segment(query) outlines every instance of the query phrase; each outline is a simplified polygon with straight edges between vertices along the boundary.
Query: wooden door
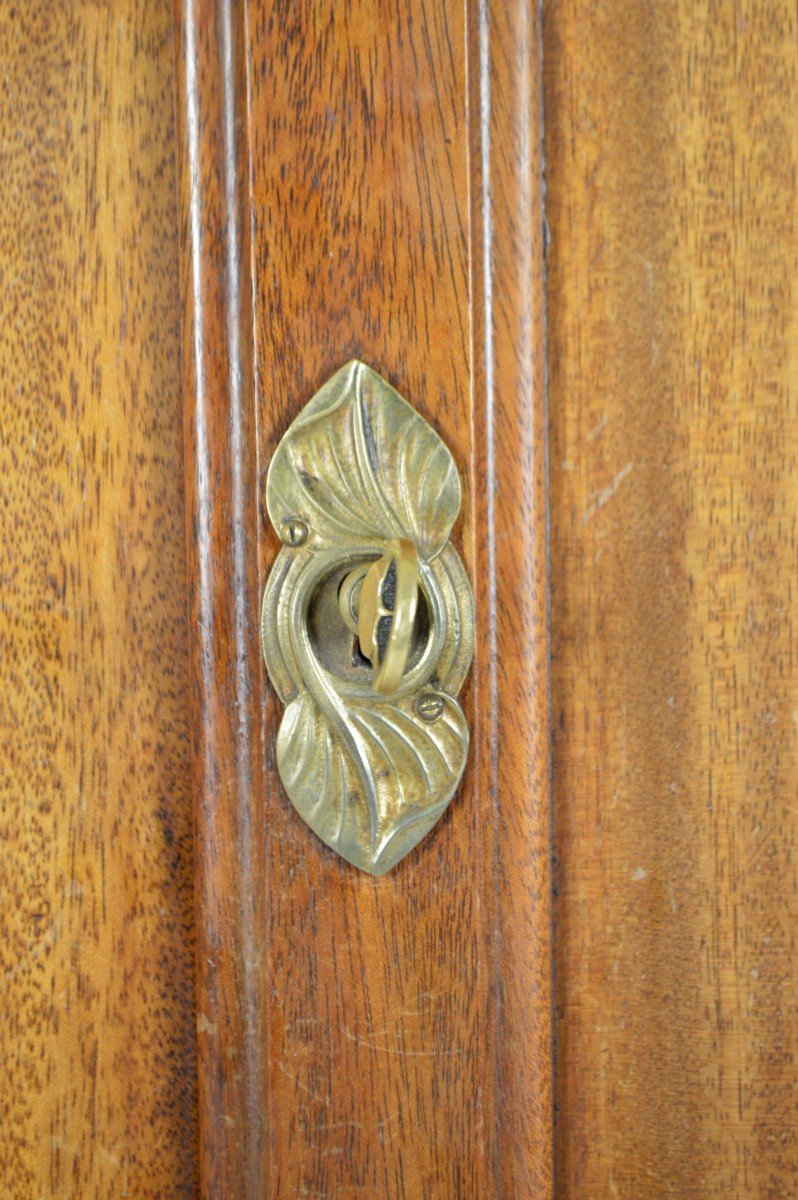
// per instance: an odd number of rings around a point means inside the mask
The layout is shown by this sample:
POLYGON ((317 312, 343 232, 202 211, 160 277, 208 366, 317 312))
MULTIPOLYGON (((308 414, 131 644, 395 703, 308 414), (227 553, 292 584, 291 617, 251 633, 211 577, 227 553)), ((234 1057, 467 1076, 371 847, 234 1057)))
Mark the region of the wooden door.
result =
POLYGON ((797 1191, 795 1030, 796 562, 796 16, 785 3, 520 2, 203 0, 37 3, 0 5, 3 319, 0 328, 0 730, 1 1191, 13 1200, 339 1197, 345 1200, 782 1200, 797 1191), (279 545, 265 510, 265 471, 282 434, 319 385, 354 356, 374 367, 413 403, 452 449, 464 488, 454 539, 475 588, 477 651, 462 698, 473 738, 464 780, 439 826, 387 876, 361 874, 324 847, 296 815, 278 779, 274 741, 282 709, 261 663, 259 602, 279 545))

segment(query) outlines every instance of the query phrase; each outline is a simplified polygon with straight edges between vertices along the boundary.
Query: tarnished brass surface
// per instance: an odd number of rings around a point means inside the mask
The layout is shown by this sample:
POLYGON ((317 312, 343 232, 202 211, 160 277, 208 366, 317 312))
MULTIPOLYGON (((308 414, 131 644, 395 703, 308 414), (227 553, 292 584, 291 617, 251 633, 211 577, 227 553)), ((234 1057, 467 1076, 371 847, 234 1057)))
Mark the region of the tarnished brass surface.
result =
POLYGON ((452 456, 437 434, 394 389, 363 363, 352 362, 337 372, 308 403, 281 440, 267 475, 267 504, 270 517, 284 544, 270 575, 262 603, 262 644, 269 676, 286 707, 277 737, 277 763, 288 796, 315 833, 348 861, 374 875, 384 874, 418 843, 443 813, 463 773, 468 745, 468 726, 456 700, 473 655, 474 621, 472 590, 449 536, 460 507, 460 482, 452 456))

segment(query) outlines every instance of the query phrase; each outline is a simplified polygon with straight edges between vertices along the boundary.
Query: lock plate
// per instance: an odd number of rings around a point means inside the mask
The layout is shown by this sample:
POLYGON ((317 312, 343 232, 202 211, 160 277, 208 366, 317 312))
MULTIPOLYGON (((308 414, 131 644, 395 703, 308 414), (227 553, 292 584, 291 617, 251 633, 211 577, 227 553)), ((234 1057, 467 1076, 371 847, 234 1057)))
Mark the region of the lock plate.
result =
POLYGON ((460 508, 460 483, 453 457, 439 436, 393 388, 366 365, 356 361, 340 369, 307 404, 281 440, 268 470, 266 494, 269 517, 284 544, 269 576, 262 607, 262 645, 268 673, 285 707, 275 745, 280 778, 296 810, 326 844, 359 869, 381 876, 414 847, 442 815, 463 775, 469 738, 465 717, 455 698, 469 669, 475 641, 472 589, 449 535, 460 508), (411 602, 409 560, 415 563, 417 593, 411 602), (355 614, 368 581, 368 608, 355 614))

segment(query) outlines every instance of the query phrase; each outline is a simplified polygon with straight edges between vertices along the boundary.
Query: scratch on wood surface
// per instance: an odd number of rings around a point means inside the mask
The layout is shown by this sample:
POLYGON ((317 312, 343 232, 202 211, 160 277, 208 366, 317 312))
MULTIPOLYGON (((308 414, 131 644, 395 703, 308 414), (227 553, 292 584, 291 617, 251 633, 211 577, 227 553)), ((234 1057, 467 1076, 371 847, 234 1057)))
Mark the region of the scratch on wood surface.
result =
POLYGON ((582 519, 584 524, 603 508, 614 495, 620 485, 633 469, 633 462, 628 462, 614 477, 606 487, 594 493, 591 502, 586 509, 582 519))
POLYGON ((292 1081, 297 1088, 303 1092, 313 1100, 326 1106, 329 1106, 331 1102, 330 1097, 314 1092, 285 1067, 280 1061, 276 1061, 275 1065, 282 1074, 292 1081))
POLYGON ((610 421, 605 413, 597 423, 597 424, 590 429, 585 436, 587 442, 593 442, 604 430, 610 421))
POLYGON ((424 1049, 416 1050, 397 1046, 393 1047, 381 1044, 359 1036, 345 1027, 342 1032, 344 1036, 361 1047, 379 1052, 402 1057, 443 1057, 459 1055, 465 1053, 465 1048, 459 1047, 452 1047, 441 1049, 424 1049))

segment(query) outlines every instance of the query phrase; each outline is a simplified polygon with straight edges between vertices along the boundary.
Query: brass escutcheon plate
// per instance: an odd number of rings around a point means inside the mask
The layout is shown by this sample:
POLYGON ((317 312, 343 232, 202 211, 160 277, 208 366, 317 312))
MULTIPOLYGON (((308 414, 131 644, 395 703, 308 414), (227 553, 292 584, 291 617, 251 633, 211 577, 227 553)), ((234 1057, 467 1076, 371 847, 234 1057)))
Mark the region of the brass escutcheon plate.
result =
POLYGON ((356 867, 382 876, 418 843, 442 815, 464 773, 469 737, 465 716, 455 698, 468 672, 474 648, 474 610, 471 586, 449 535, 461 505, 460 483, 454 460, 440 437, 388 383, 357 360, 340 369, 307 404, 281 440, 268 471, 266 493, 269 516, 284 544, 270 573, 262 604, 262 645, 268 673, 285 707, 275 746, 280 777, 295 808, 321 840, 356 867), (366 595, 357 625, 353 608, 362 592, 366 595))

